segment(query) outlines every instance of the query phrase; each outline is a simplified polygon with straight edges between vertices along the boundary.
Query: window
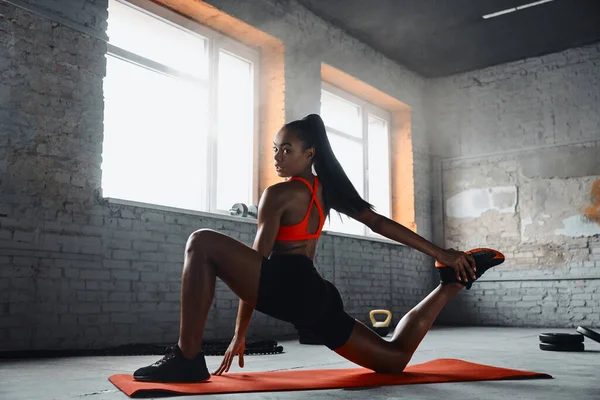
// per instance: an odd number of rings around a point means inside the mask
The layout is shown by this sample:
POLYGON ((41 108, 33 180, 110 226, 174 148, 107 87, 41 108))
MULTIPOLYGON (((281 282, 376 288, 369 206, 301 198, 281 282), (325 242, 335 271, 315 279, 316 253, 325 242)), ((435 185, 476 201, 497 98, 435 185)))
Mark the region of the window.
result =
POLYGON ((201 211, 226 212, 235 203, 253 204, 255 196, 256 139, 256 99, 258 55, 255 51, 148 1, 136 0, 129 2, 109 0, 107 69, 104 84, 105 101, 102 186, 104 196, 201 211))
MULTIPOLYGON (((391 117, 388 112, 323 82, 321 94, 321 115, 325 123, 329 140, 335 154, 350 180, 363 198, 375 206, 377 212, 390 218, 391 203, 390 158, 389 129, 391 117)), ((331 231, 361 235, 378 236, 362 224, 342 214, 342 221, 334 211, 326 228, 331 231)))

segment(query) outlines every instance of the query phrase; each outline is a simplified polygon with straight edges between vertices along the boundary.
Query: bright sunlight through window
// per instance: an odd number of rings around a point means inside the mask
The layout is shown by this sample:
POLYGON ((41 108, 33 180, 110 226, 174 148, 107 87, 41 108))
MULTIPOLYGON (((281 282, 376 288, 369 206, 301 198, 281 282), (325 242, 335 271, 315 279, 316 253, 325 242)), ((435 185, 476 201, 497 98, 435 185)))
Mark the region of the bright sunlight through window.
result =
POLYGON ((148 2, 144 9, 116 0, 109 0, 107 71, 103 86, 105 99, 102 185, 104 197, 108 197, 201 211, 225 212, 235 203, 252 204, 254 195, 255 97, 258 56, 256 52, 219 34, 148 2))
MULTIPOLYGON (((341 165, 358 192, 366 200, 375 206, 377 212, 390 218, 391 205, 390 190, 390 156, 389 133, 390 117, 389 113, 323 82, 321 94, 321 115, 325 123, 332 148, 341 165)), ((360 223, 343 215, 341 221, 336 211, 332 211, 330 222, 324 226, 329 231, 360 235, 378 236, 360 223)))

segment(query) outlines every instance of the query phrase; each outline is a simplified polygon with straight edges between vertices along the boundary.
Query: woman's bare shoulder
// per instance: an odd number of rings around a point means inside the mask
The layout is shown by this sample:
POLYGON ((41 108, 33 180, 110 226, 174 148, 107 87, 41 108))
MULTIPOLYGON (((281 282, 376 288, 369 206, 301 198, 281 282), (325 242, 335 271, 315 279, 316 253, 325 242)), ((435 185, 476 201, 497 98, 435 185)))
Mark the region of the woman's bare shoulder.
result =
POLYGON ((271 185, 265 190, 270 192, 269 194, 281 196, 290 195, 296 193, 300 190, 306 188, 306 185, 299 181, 296 180, 292 181, 285 181, 276 183, 271 185))
POLYGON ((310 196, 310 192, 306 192, 306 185, 301 182, 295 181, 286 181, 273 184, 267 187, 261 198, 261 202, 265 201, 271 204, 286 207, 291 204, 295 204, 298 200, 303 199, 306 195, 310 196))
POLYGON ((267 187, 263 193, 261 197, 261 202, 266 201, 270 203, 280 203, 284 202, 289 199, 290 193, 290 188, 288 182, 278 182, 267 187))

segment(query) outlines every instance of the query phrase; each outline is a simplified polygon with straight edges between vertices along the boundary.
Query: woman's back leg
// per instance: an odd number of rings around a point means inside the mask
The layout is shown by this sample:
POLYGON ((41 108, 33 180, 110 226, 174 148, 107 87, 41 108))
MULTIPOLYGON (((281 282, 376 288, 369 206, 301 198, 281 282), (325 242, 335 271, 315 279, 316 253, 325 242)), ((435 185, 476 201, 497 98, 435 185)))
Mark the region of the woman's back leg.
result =
POLYGON ((351 335, 347 342, 334 351, 345 358, 359 365, 377 372, 388 373, 402 372, 411 359, 413 354, 440 312, 450 299, 464 287, 460 284, 447 284, 440 285, 423 300, 403 317, 395 328, 392 339, 388 342, 359 321, 355 325, 351 335))

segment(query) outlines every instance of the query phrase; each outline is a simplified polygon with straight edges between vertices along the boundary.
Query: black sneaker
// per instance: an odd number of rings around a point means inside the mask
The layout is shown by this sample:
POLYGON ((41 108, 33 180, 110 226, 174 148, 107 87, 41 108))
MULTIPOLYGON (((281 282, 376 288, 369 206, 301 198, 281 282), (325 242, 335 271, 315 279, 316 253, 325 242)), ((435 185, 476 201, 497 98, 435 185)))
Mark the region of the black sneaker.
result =
POLYGON ((474 281, 469 275, 468 282, 457 281, 454 269, 450 267, 443 266, 436 264, 437 269, 439 273, 441 283, 452 283, 457 282, 463 284, 468 291, 475 280, 480 278, 487 270, 504 262, 505 260, 504 255, 496 250, 485 248, 479 248, 465 252, 474 258, 476 265, 476 278, 474 281))
POLYGON ((138 369, 133 375, 134 379, 138 381, 170 383, 197 383, 207 381, 211 376, 207 368, 205 360, 204 353, 200 352, 194 359, 186 359, 178 345, 166 348, 166 354, 162 359, 149 366, 138 369))

